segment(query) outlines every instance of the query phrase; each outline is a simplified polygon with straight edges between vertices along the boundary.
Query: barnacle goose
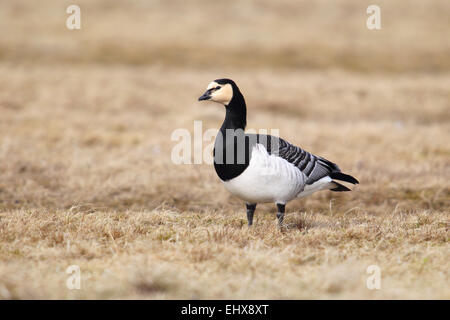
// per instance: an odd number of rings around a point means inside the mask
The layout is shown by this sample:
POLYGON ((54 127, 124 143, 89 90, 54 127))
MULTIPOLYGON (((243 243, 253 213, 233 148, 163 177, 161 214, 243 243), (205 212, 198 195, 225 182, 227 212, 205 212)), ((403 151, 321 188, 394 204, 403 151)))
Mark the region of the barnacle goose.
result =
POLYGON ((228 191, 246 202, 248 225, 252 226, 254 213, 257 203, 265 203, 272 202, 276 204, 278 222, 281 228, 284 216, 286 203, 296 198, 302 198, 320 190, 343 191, 352 191, 335 180, 358 184, 358 180, 351 176, 343 173, 337 165, 324 158, 312 154, 280 138, 268 135, 243 133, 246 126, 246 106, 245 99, 234 81, 227 79, 217 79, 209 84, 205 93, 197 100, 201 101, 208 100, 224 104, 226 111, 226 116, 215 141, 214 152, 214 166, 217 174, 228 191))

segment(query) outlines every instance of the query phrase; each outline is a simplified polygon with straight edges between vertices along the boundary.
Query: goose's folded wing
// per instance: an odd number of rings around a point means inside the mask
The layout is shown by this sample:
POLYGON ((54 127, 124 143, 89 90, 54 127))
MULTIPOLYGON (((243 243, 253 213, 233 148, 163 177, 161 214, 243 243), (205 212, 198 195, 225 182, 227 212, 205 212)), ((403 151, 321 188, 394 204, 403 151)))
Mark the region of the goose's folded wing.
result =
POLYGON ((269 136, 258 135, 258 140, 261 140, 266 146, 269 153, 281 157, 294 165, 307 177, 306 184, 311 184, 332 173, 336 173, 341 171, 338 166, 330 161, 319 156, 316 156, 280 138, 269 136))
POLYGON ((280 138, 279 156, 283 158, 297 167, 306 175, 307 179, 306 183, 311 184, 320 179, 329 175, 333 172, 341 172, 340 168, 335 164, 330 161, 319 156, 314 155, 301 148, 294 145, 280 138))

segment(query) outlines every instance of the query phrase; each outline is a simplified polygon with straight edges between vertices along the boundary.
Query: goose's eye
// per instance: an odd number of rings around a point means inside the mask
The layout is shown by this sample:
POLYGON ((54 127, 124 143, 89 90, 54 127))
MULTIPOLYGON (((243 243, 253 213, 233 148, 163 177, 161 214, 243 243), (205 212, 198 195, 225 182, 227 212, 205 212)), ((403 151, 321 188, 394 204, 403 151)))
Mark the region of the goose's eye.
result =
POLYGON ((214 90, 218 90, 222 87, 218 86, 214 88, 214 90))

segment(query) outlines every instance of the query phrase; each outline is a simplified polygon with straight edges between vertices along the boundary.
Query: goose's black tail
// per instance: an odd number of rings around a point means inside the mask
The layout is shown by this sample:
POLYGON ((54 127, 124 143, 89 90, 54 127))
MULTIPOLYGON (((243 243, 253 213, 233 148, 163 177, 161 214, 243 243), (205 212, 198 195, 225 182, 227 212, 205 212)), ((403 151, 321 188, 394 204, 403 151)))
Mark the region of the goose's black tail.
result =
MULTIPOLYGON (((346 182, 353 184, 359 184, 359 181, 355 178, 351 176, 338 171, 336 171, 329 174, 330 178, 346 182)), ((335 181, 332 183, 336 186, 334 188, 330 189, 331 191, 340 192, 346 191, 350 191, 352 190, 343 185, 335 181)))

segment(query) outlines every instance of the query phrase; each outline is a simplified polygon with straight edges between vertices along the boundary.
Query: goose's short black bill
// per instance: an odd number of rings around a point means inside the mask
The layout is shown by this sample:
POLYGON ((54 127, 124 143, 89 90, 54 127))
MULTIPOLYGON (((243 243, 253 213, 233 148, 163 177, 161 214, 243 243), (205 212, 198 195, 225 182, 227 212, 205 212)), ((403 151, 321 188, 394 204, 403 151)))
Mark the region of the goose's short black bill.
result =
POLYGON ((209 100, 211 97, 209 89, 208 91, 206 91, 203 95, 198 98, 198 101, 209 100))

